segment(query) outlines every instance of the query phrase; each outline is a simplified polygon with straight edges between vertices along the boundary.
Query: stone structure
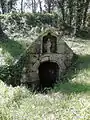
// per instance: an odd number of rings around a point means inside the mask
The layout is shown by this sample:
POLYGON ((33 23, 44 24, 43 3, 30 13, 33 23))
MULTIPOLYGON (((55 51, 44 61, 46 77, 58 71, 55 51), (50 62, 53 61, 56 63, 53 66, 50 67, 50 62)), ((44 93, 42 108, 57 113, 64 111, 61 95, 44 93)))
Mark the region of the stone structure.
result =
POLYGON ((61 77, 63 73, 64 73, 67 68, 68 67, 70 66, 72 59, 74 55, 73 51, 69 48, 67 44, 62 40, 61 35, 58 34, 57 31, 56 31, 49 29, 48 29, 38 37, 38 39, 33 42, 29 49, 30 59, 25 72, 25 67, 24 69, 25 73, 24 77, 24 82, 22 78, 22 82, 27 83, 29 84, 27 85, 31 85, 35 86, 38 85, 44 87, 52 87, 53 85, 53 83, 57 82, 61 77), (27 76, 26 78, 25 75, 27 76), (27 73, 27 75, 25 74, 27 73))

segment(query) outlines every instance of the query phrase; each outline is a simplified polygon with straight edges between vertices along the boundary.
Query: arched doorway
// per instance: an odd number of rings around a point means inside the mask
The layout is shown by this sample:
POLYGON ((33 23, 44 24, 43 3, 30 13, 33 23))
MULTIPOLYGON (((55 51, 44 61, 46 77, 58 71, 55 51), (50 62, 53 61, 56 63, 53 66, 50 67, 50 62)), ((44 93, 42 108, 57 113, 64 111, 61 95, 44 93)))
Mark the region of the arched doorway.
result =
POLYGON ((49 87, 53 87, 54 83, 56 83, 56 82, 58 79, 59 68, 57 64, 57 63, 46 61, 48 62, 44 62, 40 64, 39 68, 39 72, 40 86, 42 88, 49 87))

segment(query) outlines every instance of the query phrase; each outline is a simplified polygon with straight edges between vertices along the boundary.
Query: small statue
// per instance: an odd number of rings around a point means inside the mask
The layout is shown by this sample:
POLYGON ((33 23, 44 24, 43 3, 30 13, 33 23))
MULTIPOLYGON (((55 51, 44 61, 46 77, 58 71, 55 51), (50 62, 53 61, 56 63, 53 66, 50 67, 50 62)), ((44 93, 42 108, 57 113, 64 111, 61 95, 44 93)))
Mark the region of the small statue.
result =
POLYGON ((47 53, 50 53, 51 51, 51 43, 50 39, 48 39, 46 44, 47 46, 47 53))
POLYGON ((22 84, 26 82, 27 78, 26 73, 26 67, 24 67, 22 72, 22 76, 21 81, 22 84))

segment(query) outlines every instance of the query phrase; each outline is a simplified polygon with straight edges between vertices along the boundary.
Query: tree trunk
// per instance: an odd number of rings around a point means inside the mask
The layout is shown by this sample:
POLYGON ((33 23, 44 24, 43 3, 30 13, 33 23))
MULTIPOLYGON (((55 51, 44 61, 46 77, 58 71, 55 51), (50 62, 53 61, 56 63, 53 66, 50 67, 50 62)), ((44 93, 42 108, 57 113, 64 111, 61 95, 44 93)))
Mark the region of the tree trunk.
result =
POLYGON ((87 13, 90 1, 90 0, 87 0, 85 4, 85 7, 83 20, 83 27, 85 27, 86 23, 87 13))
POLYGON ((36 1, 34 0, 34 13, 36 13, 36 1))
POLYGON ((5 2, 3 0, 0 0, 2 13, 3 15, 6 11, 6 9, 5 2))
POLYGON ((77 0, 77 11, 76 24, 76 34, 78 34, 81 26, 82 25, 83 13, 84 4, 84 0, 80 0, 80 1, 77 0))
POLYGON ((4 34, 3 33, 3 31, 0 25, 0 35, 4 34))
POLYGON ((69 6, 68 4, 69 10, 69 25, 71 28, 72 24, 73 14, 73 1, 71 0, 69 0, 69 4, 68 2, 69 6))
POLYGON ((48 13, 51 13, 51 6, 48 2, 48 13))
POLYGON ((3 31, 1 25, 1 21, 0 24, 0 37, 4 37, 5 35, 3 31))
POLYGON ((63 21, 64 24, 65 22, 65 13, 64 4, 64 0, 60 1, 58 1, 58 4, 61 10, 63 21))
POLYGON ((41 2, 42 1, 38 0, 39 4, 39 8, 41 13, 42 13, 42 7, 41 2))
POLYGON ((24 0, 21 0, 21 13, 23 13, 23 4, 24 0))
POLYGON ((45 0, 45 4, 47 12, 50 13, 51 13, 52 1, 53 0, 45 0))
POLYGON ((13 1, 12 0, 8 2, 8 13, 11 12, 11 11, 13 7, 13 1))
POLYGON ((32 0, 32 13, 36 13, 36 1, 34 0, 32 0))

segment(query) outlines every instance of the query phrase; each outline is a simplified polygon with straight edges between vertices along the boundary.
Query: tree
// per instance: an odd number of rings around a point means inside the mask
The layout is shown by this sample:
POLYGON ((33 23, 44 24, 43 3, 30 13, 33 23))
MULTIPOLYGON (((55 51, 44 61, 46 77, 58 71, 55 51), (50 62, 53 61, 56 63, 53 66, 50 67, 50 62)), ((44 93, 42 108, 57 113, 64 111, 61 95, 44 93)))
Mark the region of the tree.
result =
POLYGON ((80 1, 77 0, 77 10, 76 23, 76 35, 78 33, 82 24, 83 14, 84 4, 84 0, 78 0, 80 1))
POLYGON ((1 25, 0 26, 0 35, 4 34, 3 33, 3 31, 1 25))
POLYGON ((15 10, 15 5, 17 1, 18 0, 0 0, 0 5, 2 12, 2 14, 11 12, 14 8, 15 10))
POLYGON ((11 12, 11 11, 17 9, 15 7, 17 0, 7 0, 7 11, 8 13, 11 12))
POLYGON ((38 1, 40 12, 42 12, 42 5, 41 0, 38 0, 38 1))
POLYGON ((50 13, 51 13, 54 8, 55 2, 55 0, 45 0, 45 7, 47 12, 50 13))
POLYGON ((84 9, 84 13, 83 17, 84 15, 83 20, 83 27, 85 27, 86 23, 87 14, 89 7, 90 0, 86 0, 84 9))
POLYGON ((2 14, 6 13, 6 0, 0 0, 0 4, 2 12, 2 14))
POLYGON ((8 7, 7 5, 8 9, 8 13, 12 10, 13 6, 13 1, 11 0, 8 1, 8 7))
POLYGON ((65 0, 57 0, 58 5, 58 9, 59 7, 61 9, 62 19, 63 17, 63 22, 65 22, 65 8, 64 10, 65 6, 64 7, 65 3, 65 0))
POLYGON ((21 12, 22 14, 24 10, 23 9, 23 2, 25 1, 21 0, 21 12))
POLYGON ((2 29, 1 24, 1 20, 0 23, 0 37, 6 36, 5 35, 2 29))
POLYGON ((32 12, 35 13, 36 13, 37 5, 36 0, 32 0, 32 12))
POLYGON ((87 14, 87 10, 88 12, 90 0, 57 0, 57 6, 59 10, 60 8, 60 12, 62 16, 62 21, 65 26, 66 24, 70 27, 72 27, 76 29, 76 34, 78 34, 82 27, 83 28, 85 26, 86 22, 87 14))
POLYGON ((69 22, 70 28, 72 25, 73 15, 73 11, 74 1, 70 0, 68 2, 69 15, 69 22))
POLYGON ((31 13, 36 13, 37 9, 37 4, 39 3, 35 1, 37 0, 26 0, 25 4, 24 2, 25 7, 29 8, 30 10, 31 11, 33 12, 31 13))

